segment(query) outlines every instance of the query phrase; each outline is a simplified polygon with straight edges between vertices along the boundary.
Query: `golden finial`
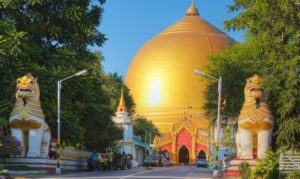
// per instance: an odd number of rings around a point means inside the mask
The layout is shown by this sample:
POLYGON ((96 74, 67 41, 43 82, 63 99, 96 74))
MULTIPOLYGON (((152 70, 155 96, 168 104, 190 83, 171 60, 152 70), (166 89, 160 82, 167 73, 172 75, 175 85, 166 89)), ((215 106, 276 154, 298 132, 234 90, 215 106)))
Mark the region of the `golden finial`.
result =
POLYGON ((192 3, 191 8, 190 6, 186 13, 186 16, 199 16, 199 14, 198 10, 195 6, 195 4, 194 0, 192 0, 192 3))
POLYGON ((127 112, 127 110, 124 98, 123 92, 123 88, 122 87, 121 93, 120 100, 117 110, 117 112, 127 112))

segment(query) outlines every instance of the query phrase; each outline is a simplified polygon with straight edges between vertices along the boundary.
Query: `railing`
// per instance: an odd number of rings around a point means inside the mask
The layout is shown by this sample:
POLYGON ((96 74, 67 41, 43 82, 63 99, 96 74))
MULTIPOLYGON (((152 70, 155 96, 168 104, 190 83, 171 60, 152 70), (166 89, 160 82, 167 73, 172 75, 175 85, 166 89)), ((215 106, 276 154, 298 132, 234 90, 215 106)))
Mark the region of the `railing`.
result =
POLYGON ((289 173, 295 170, 300 170, 300 156, 285 155, 281 153, 280 155, 279 164, 279 169, 280 173, 289 173))

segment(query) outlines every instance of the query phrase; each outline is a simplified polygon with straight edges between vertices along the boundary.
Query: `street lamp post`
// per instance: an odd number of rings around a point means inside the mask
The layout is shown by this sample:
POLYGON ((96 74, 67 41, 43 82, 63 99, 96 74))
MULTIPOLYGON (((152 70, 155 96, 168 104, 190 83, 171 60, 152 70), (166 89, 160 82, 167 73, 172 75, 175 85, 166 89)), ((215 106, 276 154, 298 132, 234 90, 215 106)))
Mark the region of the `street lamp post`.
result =
POLYGON ((60 159, 60 153, 61 149, 60 142, 61 144, 60 137, 60 122, 61 104, 61 96, 62 82, 73 77, 87 74, 87 69, 80 71, 73 75, 65 78, 61 80, 58 80, 57 85, 57 103, 58 107, 57 116, 57 159, 56 174, 61 174, 60 159))
POLYGON ((124 117, 123 124, 123 141, 122 152, 122 156, 124 152, 125 154, 125 124, 126 122, 124 117))
POLYGON ((222 82, 222 77, 216 78, 205 73, 197 69, 194 69, 194 72, 195 74, 204 76, 204 77, 212 79, 218 82, 218 105, 217 116, 216 133, 217 136, 215 137, 216 139, 216 150, 215 165, 215 169, 213 173, 213 177, 217 177, 220 176, 219 164, 218 160, 219 142, 219 128, 220 124, 221 108, 221 100, 222 82))

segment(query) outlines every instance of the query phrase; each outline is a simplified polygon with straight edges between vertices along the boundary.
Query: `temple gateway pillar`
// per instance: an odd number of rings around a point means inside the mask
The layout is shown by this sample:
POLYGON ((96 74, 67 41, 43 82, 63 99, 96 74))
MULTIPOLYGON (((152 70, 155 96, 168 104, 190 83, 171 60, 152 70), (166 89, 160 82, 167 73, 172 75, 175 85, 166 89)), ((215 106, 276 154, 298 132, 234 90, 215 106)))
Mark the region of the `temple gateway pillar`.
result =
POLYGON ((177 144, 176 135, 172 135, 172 149, 171 160, 175 163, 177 163, 177 150, 176 146, 177 144))
POLYGON ((196 161, 196 155, 197 157, 196 152, 197 152, 196 149, 197 148, 196 143, 196 136, 197 138, 196 134, 193 134, 192 137, 192 148, 191 155, 191 159, 190 163, 195 163, 196 161))

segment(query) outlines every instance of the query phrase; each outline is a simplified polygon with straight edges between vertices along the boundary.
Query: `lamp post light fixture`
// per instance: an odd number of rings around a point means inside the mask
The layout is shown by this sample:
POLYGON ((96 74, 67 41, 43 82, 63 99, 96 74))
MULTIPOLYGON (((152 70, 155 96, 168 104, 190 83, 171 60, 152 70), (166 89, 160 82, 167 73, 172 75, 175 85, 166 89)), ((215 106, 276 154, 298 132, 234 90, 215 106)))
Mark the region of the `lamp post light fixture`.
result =
POLYGON ((65 78, 61 80, 58 80, 57 85, 57 103, 58 107, 57 116, 57 164, 55 172, 57 174, 61 174, 60 157, 61 146, 59 145, 61 144, 60 137, 60 123, 61 105, 61 96, 62 82, 73 77, 77 76, 86 75, 87 73, 87 69, 80 71, 75 74, 65 78))
POLYGON ((222 77, 216 78, 201 71, 197 69, 194 69, 194 73, 197 75, 200 75, 205 77, 208 78, 212 79, 218 82, 218 92, 217 90, 218 96, 218 105, 217 114, 216 135, 215 140, 216 138, 216 150, 215 165, 215 169, 213 173, 213 177, 217 177, 220 176, 219 164, 218 160, 219 142, 219 128, 220 124, 221 110, 221 100, 222 82, 222 77))

